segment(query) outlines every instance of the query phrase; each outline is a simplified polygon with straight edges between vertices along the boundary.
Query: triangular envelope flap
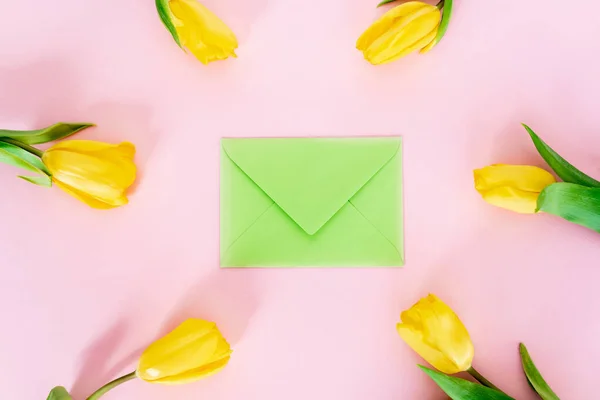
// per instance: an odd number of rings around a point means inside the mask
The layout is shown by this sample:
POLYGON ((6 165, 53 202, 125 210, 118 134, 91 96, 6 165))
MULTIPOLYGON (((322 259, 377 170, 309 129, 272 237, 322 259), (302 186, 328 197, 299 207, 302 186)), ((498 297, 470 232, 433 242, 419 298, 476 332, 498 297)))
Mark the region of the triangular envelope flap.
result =
POLYGON ((397 153, 400 143, 400 137, 383 137, 379 138, 276 138, 222 139, 222 146, 232 161, 240 168, 299 225, 308 234, 314 234, 397 153))

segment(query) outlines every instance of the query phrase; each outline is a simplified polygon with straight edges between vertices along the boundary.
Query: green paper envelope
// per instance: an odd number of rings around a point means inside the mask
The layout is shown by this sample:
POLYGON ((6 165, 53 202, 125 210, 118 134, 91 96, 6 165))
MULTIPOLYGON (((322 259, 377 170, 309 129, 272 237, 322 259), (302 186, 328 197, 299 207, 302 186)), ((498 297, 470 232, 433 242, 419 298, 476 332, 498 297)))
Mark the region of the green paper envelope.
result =
POLYGON ((261 266, 265 267, 320 266, 401 266, 404 262, 402 228, 401 137, 378 137, 374 138, 274 138, 222 139, 221 174, 221 266, 226 267, 261 266))

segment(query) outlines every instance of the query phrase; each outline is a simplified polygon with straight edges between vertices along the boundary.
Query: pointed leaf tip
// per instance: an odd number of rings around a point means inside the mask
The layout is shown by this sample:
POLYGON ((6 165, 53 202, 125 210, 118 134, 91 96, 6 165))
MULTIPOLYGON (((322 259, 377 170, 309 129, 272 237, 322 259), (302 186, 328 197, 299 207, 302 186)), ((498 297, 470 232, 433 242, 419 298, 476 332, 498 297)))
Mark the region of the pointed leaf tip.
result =
POLYGON ((532 360, 526 347, 523 343, 519 343, 519 348, 523 369, 529 383, 539 396, 544 400, 560 400, 558 396, 553 391, 544 379, 532 360))
POLYGON ((45 143, 65 138, 87 128, 95 126, 93 123, 66 123, 60 122, 42 129, 25 131, 11 130, 4 130, 0 129, 0 138, 5 137, 20 141, 28 145, 45 143))
POLYGON ((542 157, 560 178, 564 181, 590 187, 600 187, 600 182, 587 175, 575 167, 562 157, 542 140, 530 127, 523 123, 522 124, 530 136, 537 150, 542 157))
POLYGON ((58 387, 53 388, 49 394, 49 395, 46 400, 72 400, 72 398, 68 392, 65 388, 61 386, 56 386, 58 387))

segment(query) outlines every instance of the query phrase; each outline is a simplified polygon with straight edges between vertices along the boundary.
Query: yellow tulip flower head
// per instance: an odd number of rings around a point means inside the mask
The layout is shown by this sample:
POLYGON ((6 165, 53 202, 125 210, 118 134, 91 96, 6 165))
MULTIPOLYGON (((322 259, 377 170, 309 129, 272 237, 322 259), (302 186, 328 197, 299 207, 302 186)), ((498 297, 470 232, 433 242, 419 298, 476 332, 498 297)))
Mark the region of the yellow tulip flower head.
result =
POLYGON ((229 344, 221 334, 214 323, 198 319, 188 319, 168 334, 150 345, 143 353, 140 358, 136 374, 141 379, 148 382, 168 385, 183 384, 202 379, 217 372, 226 366, 229 361, 232 351, 229 344))
POLYGON ((515 212, 529 214, 535 213, 537 208, 537 200, 542 190, 549 185, 556 182, 554 176, 542 169, 534 166, 512 165, 497 164, 480 169, 474 171, 475 188, 481 195, 485 201, 493 205, 510 210, 515 212))
POLYGON ((125 191, 134 183, 136 176, 136 167, 133 161, 135 153, 135 148, 133 144, 126 142, 116 145, 93 141, 83 140, 71 140, 58 143, 43 153, 42 160, 50 172, 54 183, 64 191, 94 208, 107 209, 121 206, 128 203, 125 191))
POLYGON ((238 46, 237 38, 230 28, 210 10, 196 0, 162 0, 156 3, 159 7, 159 14, 179 45, 190 50, 204 65, 213 61, 226 59, 230 57, 236 57, 235 50, 238 46), (161 4, 168 1, 168 9, 161 4))
POLYGON ((401 314, 401 322, 397 324, 397 331, 404 341, 415 351, 428 362, 443 373, 450 374, 467 371, 471 366, 474 355, 474 348, 467 330, 453 310, 434 295, 431 294, 421 300, 412 307, 401 314))
POLYGON ((418 1, 409 1, 393 8, 386 13, 363 33, 358 40, 356 46, 358 50, 362 51, 366 60, 375 65, 387 63, 420 49, 427 52, 436 42, 436 38, 442 15, 439 9, 435 6, 418 1))

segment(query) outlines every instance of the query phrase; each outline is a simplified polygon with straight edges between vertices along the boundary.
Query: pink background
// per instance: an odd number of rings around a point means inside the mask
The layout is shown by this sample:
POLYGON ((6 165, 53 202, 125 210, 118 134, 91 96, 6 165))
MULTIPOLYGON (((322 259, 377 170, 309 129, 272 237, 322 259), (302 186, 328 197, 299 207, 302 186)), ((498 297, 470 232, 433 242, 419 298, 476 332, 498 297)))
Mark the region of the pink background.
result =
POLYGON ((445 40, 427 56, 412 56, 389 65, 373 67, 354 48, 355 40, 378 14, 373 0, 204 0, 239 35, 239 58, 204 66, 179 50, 159 21, 152 0, 20 0, 5 3, 0 26, 0 126, 7 128, 37 128, 59 121, 92 121, 99 125, 77 137, 137 143, 141 175, 128 207, 107 212, 91 210, 57 189, 44 190, 14 178, 18 170, 1 166, 0 238, 1 398, 43 400, 54 385, 65 385, 80 400, 108 380, 134 369, 141 348, 188 316, 215 320, 236 349, 230 364, 219 376, 182 387, 161 387, 134 380, 104 398, 109 399, 257 399, 264 400, 345 399, 445 399, 443 393, 414 365, 423 361, 399 339, 394 329, 400 312, 431 291, 455 308, 469 329, 476 347, 475 367, 518 399, 535 399, 520 370, 517 343, 524 341, 547 379, 563 399, 597 398, 597 363, 600 358, 600 291, 600 235, 549 216, 520 216, 486 205, 472 187, 472 169, 496 162, 543 164, 519 123, 527 122, 560 152, 597 178, 600 174, 599 2, 583 0, 572 6, 557 0, 456 0, 455 13, 445 40), (218 264, 218 201, 219 137, 227 136, 365 135, 401 134, 405 137, 406 267, 402 269, 219 270, 218 264))

